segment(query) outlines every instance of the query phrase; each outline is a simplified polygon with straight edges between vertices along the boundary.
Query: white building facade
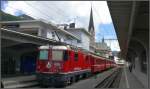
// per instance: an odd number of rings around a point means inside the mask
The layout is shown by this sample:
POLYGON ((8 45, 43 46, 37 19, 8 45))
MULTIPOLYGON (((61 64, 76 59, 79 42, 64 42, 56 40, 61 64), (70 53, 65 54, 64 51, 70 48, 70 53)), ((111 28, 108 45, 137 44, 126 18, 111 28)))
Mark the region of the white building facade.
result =
POLYGON ((51 39, 58 41, 67 43, 73 45, 75 44, 76 45, 79 40, 77 37, 70 33, 62 29, 55 26, 54 24, 45 22, 40 20, 23 20, 21 21, 3 21, 1 22, 2 26, 2 28, 6 28, 12 30, 21 32, 26 33, 37 36, 39 36, 51 39))
POLYGON ((87 30, 86 32, 86 29, 82 28, 70 28, 66 29, 67 31, 73 34, 79 39, 81 40, 77 41, 77 44, 74 44, 78 47, 82 47, 80 48, 90 51, 90 47, 89 49, 90 43, 90 34, 87 30))

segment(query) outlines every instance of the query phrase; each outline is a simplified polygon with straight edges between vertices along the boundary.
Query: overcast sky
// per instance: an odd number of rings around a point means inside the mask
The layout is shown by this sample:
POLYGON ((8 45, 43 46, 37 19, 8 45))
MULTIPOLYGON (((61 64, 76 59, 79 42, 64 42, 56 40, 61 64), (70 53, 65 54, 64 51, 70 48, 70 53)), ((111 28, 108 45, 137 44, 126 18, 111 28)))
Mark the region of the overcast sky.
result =
MULTIPOLYGON (((76 26, 77 27, 83 27, 87 29, 88 28, 90 13, 91 6, 92 6, 93 12, 94 24, 95 26, 96 36, 95 38, 97 42, 102 41, 100 40, 104 37, 106 39, 117 39, 116 34, 114 29, 109 11, 107 4, 107 2, 103 1, 6 1, 2 3, 2 10, 7 13, 14 15, 26 14, 36 19, 42 19, 55 23, 55 24, 66 23, 74 22, 75 20, 76 26)), ((119 44, 118 46, 118 41, 114 40, 115 41, 110 41, 106 40, 107 45, 110 46, 113 51, 120 51, 119 44)))

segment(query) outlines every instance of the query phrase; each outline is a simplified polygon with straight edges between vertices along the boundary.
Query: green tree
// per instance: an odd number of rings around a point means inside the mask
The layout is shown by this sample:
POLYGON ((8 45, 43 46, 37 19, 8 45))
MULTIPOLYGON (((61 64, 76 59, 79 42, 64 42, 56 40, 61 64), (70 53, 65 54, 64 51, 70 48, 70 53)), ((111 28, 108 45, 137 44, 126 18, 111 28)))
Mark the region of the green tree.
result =
POLYGON ((8 14, 2 11, 0 11, 0 21, 13 21, 24 20, 22 18, 8 14))

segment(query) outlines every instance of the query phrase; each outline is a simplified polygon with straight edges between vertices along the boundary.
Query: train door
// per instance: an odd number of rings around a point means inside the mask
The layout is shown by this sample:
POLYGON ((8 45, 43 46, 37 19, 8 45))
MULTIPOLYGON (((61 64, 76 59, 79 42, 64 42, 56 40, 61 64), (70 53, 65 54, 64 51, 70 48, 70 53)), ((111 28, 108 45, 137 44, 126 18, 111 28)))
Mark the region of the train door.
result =
POLYGON ((70 50, 69 49, 69 54, 70 66, 70 70, 73 71, 74 67, 74 51, 70 50))
POLYGON ((78 70, 81 70, 83 67, 83 55, 81 51, 79 49, 78 54, 78 70))
POLYGON ((74 70, 79 70, 79 57, 78 52, 75 51, 74 56, 74 70))

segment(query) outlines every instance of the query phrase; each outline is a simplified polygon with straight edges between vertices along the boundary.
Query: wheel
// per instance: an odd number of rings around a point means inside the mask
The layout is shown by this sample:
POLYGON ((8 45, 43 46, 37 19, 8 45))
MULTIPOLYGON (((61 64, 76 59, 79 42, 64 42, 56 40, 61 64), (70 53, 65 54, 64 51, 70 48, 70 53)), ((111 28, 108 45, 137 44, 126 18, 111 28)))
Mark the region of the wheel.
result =
POLYGON ((75 81, 75 77, 73 77, 75 76, 71 77, 71 83, 72 85, 75 81))
POLYGON ((77 74, 75 77, 75 82, 77 82, 79 78, 77 74))

